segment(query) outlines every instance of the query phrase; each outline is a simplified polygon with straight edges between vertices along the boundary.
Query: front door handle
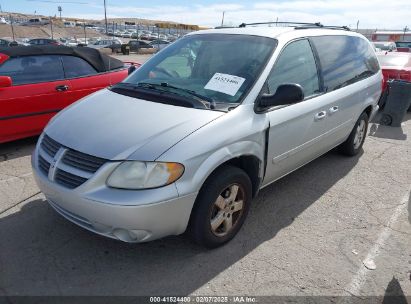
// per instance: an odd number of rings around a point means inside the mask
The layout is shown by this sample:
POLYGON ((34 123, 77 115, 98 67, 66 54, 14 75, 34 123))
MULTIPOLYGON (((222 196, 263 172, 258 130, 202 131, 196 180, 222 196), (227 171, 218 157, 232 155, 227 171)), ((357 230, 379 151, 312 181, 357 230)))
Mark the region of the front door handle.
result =
POLYGON ((70 88, 66 85, 60 85, 55 87, 56 91, 62 92, 65 91, 66 91, 70 88))
POLYGON ((339 107, 338 106, 334 106, 329 109, 330 115, 336 113, 339 109, 339 107))
POLYGON ((322 111, 318 113, 315 115, 315 120, 317 121, 325 118, 326 116, 326 111, 322 111))

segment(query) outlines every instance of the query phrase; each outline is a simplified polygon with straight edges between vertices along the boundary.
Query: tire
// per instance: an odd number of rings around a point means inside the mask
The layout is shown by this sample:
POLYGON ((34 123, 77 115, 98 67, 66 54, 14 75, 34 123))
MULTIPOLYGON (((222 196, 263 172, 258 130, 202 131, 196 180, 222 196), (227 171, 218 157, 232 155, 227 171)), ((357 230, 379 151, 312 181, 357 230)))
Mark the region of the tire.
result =
POLYGON ((192 239, 198 244, 208 248, 215 248, 224 244, 231 240, 237 234, 244 222, 250 208, 252 197, 252 185, 249 176, 242 170, 236 167, 227 165, 222 167, 212 174, 205 182, 198 195, 191 214, 188 228, 188 232, 192 239), (230 219, 231 218, 232 227, 228 230, 230 219), (236 210, 242 205, 242 209, 236 210), (212 225, 212 220, 214 223, 214 228, 212 225), (239 204, 242 199, 243 203, 239 204), (237 191, 234 190, 238 187, 237 191))
POLYGON ((364 111, 360 116, 346 141, 340 145, 340 151, 344 154, 348 156, 354 156, 358 154, 361 150, 367 133, 368 128, 368 124, 369 118, 368 116, 364 111), (357 132, 360 132, 360 128, 362 129, 361 134, 357 134, 357 132), (360 136, 360 140, 358 142, 358 138, 356 135, 360 136))
POLYGON ((382 114, 382 116, 380 120, 380 124, 385 126, 389 126, 392 125, 392 120, 393 120, 391 115, 387 114, 382 114))

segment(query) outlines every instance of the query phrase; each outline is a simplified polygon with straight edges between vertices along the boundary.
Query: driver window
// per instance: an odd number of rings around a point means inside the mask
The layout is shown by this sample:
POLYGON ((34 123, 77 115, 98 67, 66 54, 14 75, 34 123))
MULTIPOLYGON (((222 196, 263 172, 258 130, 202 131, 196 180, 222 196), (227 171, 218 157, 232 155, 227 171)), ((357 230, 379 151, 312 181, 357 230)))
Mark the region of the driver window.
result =
POLYGON ((279 85, 287 83, 295 83, 301 85, 303 89, 305 98, 320 92, 318 74, 315 59, 310 44, 307 39, 303 39, 291 43, 284 48, 282 52, 281 52, 267 81, 269 92, 271 94, 275 93, 279 85))
POLYGON ((198 46, 192 44, 191 46, 179 49, 179 51, 166 59, 157 66, 159 68, 164 70, 170 74, 174 75, 177 74, 181 78, 188 78, 191 76, 198 50, 198 46))

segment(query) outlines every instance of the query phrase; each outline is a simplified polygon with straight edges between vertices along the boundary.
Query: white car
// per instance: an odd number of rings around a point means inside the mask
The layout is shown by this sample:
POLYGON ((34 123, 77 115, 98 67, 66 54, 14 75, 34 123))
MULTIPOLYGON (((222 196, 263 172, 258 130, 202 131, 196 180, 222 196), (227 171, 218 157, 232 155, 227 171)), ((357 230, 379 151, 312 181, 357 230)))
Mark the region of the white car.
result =
POLYGON ((112 46, 116 46, 116 48, 121 46, 122 42, 120 39, 102 39, 97 41, 93 44, 87 46, 95 49, 108 48, 112 46))
POLYGON ((132 33, 130 32, 123 32, 121 35, 121 37, 126 38, 131 38, 132 37, 132 33))
POLYGON ((1 17, 0 20, 0 24, 9 24, 9 22, 3 17, 1 17))

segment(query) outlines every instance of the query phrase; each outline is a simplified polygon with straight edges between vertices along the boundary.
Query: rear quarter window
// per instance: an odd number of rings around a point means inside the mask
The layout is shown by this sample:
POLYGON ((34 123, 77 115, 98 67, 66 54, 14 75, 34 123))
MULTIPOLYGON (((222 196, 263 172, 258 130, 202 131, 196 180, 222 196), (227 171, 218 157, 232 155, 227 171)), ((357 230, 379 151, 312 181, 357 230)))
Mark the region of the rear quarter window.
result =
POLYGON ((62 56, 62 59, 64 68, 65 78, 72 78, 88 76, 97 74, 97 71, 86 61, 84 59, 73 56, 62 56))
POLYGON ((365 40, 359 37, 351 36, 320 36, 311 38, 317 51, 321 65, 324 84, 326 91, 332 91, 361 80, 373 75, 379 71, 379 64, 374 51, 369 43, 365 40))

